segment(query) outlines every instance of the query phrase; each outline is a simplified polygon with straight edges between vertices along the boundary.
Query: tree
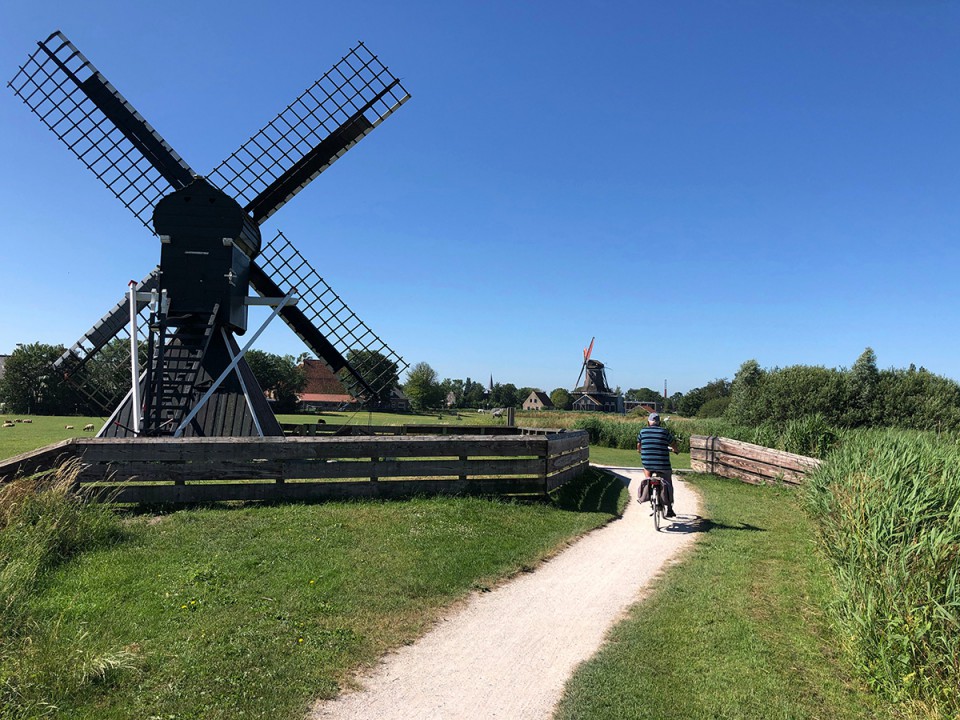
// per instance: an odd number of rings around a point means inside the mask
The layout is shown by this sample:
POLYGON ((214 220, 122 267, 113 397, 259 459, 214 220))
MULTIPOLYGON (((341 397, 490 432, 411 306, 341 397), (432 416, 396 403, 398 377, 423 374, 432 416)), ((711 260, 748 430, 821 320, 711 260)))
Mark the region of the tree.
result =
POLYGON ((517 398, 517 390, 516 386, 510 383, 504 384, 496 383, 490 396, 490 401, 494 407, 515 407, 518 405, 517 398))
POLYGON ((408 370, 406 382, 403 387, 405 395, 409 398, 412 408, 419 412, 429 409, 439 407, 443 401, 443 394, 436 371, 426 362, 419 362, 408 370))
POLYGON ((440 390, 444 404, 448 404, 448 397, 452 392, 453 398, 452 407, 462 407, 464 392, 464 388, 465 384, 463 380, 446 378, 440 384, 440 390))
POLYGON ((743 363, 735 376, 731 386, 731 402, 724 417, 737 424, 746 425, 758 425, 769 418, 759 405, 761 386, 766 374, 754 358, 743 363))
POLYGON ((246 353, 245 358, 263 390, 273 398, 275 412, 295 412, 299 401, 298 394, 302 392, 306 386, 307 379, 302 367, 298 366, 294 357, 290 355, 281 356, 258 350, 251 350, 246 353))
POLYGON ((569 391, 564 388, 555 388, 550 394, 550 399, 556 409, 563 410, 569 410, 572 406, 572 397, 569 391))
POLYGON ((0 382, 0 398, 11 412, 44 415, 66 414, 74 411, 76 396, 58 373, 53 370, 52 363, 65 352, 65 347, 39 343, 18 346, 6 361, 4 375, 0 382))
POLYGON ((640 402, 660 402, 662 399, 662 395, 655 390, 646 387, 638 389, 632 388, 627 391, 625 395, 625 399, 640 402))
POLYGON ((876 356, 872 348, 867 347, 857 360, 847 375, 847 407, 844 416, 844 424, 851 427, 870 425, 877 421, 882 420, 877 403, 877 394, 880 377, 876 362, 876 356))
POLYGON ((484 387, 481 383, 471 380, 468 376, 464 383, 464 389, 461 407, 475 408, 480 407, 484 401, 484 387))
MULTIPOLYGON (((378 351, 368 350, 358 350, 350 349, 346 355, 346 360, 369 386, 375 389, 381 389, 391 390, 399 385, 399 369, 397 364, 378 351)), ((349 383, 349 379, 341 377, 342 381, 349 383)), ((349 375, 345 369, 340 373, 349 375)))

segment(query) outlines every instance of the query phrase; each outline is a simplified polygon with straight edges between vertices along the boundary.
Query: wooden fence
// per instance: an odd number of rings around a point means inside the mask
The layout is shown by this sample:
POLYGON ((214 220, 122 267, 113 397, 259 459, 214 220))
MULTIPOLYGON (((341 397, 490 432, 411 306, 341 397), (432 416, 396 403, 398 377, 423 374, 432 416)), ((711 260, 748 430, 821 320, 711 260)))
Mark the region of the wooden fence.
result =
POLYGON ((802 483, 806 475, 820 466, 821 460, 726 438, 710 436, 690 436, 691 468, 697 472, 711 473, 724 477, 734 478, 753 484, 775 483, 779 482, 795 485, 802 483))
POLYGON ((589 458, 587 431, 513 430, 494 436, 435 436, 421 435, 263 438, 74 438, 0 463, 0 480, 37 472, 74 458, 79 462, 78 484, 97 499, 123 503, 171 503, 234 500, 282 500, 364 498, 390 498, 424 494, 543 495, 585 471, 589 458))

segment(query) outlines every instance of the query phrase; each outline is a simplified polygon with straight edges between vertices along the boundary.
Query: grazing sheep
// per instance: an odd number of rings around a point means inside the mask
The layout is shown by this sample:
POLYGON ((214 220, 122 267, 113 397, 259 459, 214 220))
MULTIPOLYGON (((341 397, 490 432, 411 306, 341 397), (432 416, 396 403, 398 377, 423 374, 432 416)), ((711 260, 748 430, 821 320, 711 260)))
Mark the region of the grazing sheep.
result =
POLYGON ((22 419, 18 418, 13 421, 15 423, 22 423, 23 421, 22 419))
POLYGON ((90 423, 88 423, 83 427, 83 431, 93 431, 95 428, 94 424, 90 423))
POLYGON ((29 424, 32 423, 32 419, 23 419, 23 421, 21 421, 25 424, 29 424))
POLYGON ((76 428, 75 427, 74 425, 66 425, 65 424, 64 429, 68 430, 72 430, 76 428))
POLYGON ((15 425, 13 422, 9 421, 4 421, 2 427, 5 428, 14 427, 15 425))

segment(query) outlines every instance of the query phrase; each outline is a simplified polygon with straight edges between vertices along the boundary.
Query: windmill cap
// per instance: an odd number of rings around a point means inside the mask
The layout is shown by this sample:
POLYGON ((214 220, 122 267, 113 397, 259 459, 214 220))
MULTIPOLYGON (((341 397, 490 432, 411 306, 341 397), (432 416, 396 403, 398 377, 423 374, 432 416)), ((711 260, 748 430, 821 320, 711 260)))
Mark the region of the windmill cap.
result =
POLYGON ((660 422, 660 416, 658 413, 654 412, 648 415, 648 420, 656 422, 660 422))

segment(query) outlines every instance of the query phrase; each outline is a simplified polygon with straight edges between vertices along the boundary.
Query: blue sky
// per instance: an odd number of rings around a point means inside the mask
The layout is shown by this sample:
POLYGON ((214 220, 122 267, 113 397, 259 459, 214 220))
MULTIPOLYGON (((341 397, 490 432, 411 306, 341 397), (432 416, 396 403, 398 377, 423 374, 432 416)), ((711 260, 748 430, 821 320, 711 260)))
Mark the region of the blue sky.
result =
MULTIPOLYGON (((211 170, 361 39, 403 80, 413 99, 267 222, 264 235, 281 228, 359 315, 409 362, 427 361, 442 376, 571 389, 590 337, 613 385, 685 391, 733 373, 751 357, 767 367, 807 364, 850 366, 867 345, 875 348, 881 368, 916 364, 960 380, 957 273, 960 262, 960 4, 919 0, 647 2, 391 2, 343 3, 159 2, 12 3, 0 9, 0 76, 9 81, 40 39, 60 28, 197 171, 211 170)), ((0 200, 5 229, 0 252, 0 354, 30 341, 70 344, 159 260, 159 244, 5 87, 0 95, 0 200)), ((261 337, 261 349, 295 355, 305 348, 280 323, 261 337)))

